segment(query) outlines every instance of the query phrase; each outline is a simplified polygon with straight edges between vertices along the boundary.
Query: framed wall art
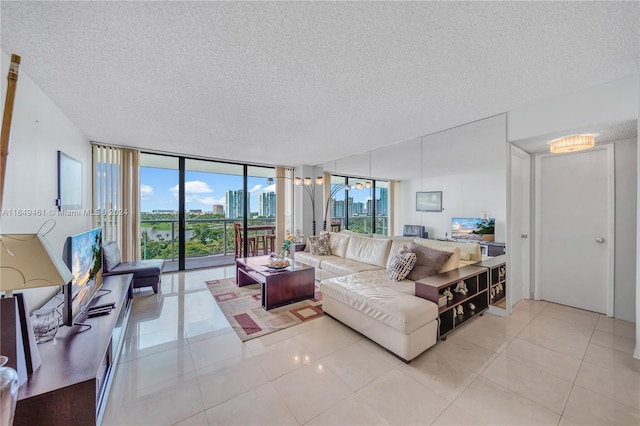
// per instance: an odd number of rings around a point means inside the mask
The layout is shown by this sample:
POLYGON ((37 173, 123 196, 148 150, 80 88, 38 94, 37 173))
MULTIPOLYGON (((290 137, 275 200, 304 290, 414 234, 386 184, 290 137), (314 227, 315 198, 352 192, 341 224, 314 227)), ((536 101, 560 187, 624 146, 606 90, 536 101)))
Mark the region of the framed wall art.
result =
POLYGON ((416 192, 416 211, 425 212, 443 212, 442 203, 442 191, 429 191, 427 192, 416 192))

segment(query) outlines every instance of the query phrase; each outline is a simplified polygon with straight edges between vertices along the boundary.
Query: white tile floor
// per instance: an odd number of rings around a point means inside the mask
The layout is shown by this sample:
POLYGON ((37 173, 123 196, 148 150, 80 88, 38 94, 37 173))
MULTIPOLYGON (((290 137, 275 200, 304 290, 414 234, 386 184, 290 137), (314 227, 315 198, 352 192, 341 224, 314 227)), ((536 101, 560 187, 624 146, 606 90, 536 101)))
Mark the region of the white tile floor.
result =
POLYGON ((374 425, 547 424, 640 425, 640 363, 631 357, 635 342, 635 325, 589 312, 544 302, 520 301, 509 318, 487 314, 468 323, 407 365, 359 334, 328 316, 244 343, 234 334, 203 281, 235 276, 234 267, 228 267, 164 275, 160 295, 145 289, 136 294, 126 339, 103 420, 103 425, 189 425, 310 424, 374 425))

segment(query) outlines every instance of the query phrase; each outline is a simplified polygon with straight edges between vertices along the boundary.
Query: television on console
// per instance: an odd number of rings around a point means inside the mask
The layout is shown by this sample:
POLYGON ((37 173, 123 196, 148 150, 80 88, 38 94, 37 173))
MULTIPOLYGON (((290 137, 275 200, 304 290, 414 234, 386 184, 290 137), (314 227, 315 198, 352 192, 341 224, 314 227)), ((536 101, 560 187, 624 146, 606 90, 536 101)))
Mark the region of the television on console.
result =
POLYGON ((63 322, 67 325, 73 325, 76 321, 86 310, 89 304, 102 284, 102 228, 97 228, 67 238, 63 252, 63 258, 72 273, 72 279, 64 288, 63 322))
POLYGON ((452 218, 452 228, 451 237, 454 239, 472 240, 485 241, 494 241, 495 227, 495 218, 484 219, 480 218, 452 218))

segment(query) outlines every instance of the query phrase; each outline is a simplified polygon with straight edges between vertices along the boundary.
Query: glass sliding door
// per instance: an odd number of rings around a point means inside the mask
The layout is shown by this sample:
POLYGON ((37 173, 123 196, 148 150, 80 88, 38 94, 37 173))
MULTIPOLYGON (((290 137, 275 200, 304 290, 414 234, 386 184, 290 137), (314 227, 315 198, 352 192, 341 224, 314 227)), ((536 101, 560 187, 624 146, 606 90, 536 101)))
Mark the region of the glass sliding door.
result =
POLYGON ((235 247, 234 228, 234 222, 242 221, 245 195, 243 185, 243 165, 211 161, 190 159, 185 159, 185 180, 184 184, 185 202, 185 269, 189 269, 222 265, 233 264, 235 259, 234 252, 235 247))
POLYGON ((141 208, 140 221, 141 227, 140 244, 143 259, 161 258, 166 260, 165 271, 171 271, 233 264, 235 260, 235 222, 243 227, 243 235, 255 236, 260 242, 255 251, 251 248, 249 254, 266 254, 274 245, 274 239, 266 234, 275 234, 276 207, 275 186, 275 168, 263 167, 145 153, 140 154, 140 202, 141 208))
POLYGON ((179 204, 178 194, 179 180, 179 162, 177 157, 140 153, 140 251, 142 259, 165 259, 165 271, 173 271, 178 270, 178 258, 179 236, 178 232, 179 204))
POLYGON ((277 206, 276 189, 275 177, 276 179, 275 169, 270 167, 248 166, 247 171, 248 212, 247 231, 246 235, 250 237, 255 237, 255 253, 259 255, 269 254, 271 252, 279 252, 279 248, 275 246, 277 206))

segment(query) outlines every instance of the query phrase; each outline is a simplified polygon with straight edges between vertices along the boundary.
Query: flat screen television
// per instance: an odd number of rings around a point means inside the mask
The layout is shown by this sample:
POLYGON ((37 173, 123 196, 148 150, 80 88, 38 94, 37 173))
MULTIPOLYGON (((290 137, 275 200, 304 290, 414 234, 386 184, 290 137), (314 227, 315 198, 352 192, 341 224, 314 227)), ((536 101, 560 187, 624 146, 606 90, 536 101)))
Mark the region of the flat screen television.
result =
POLYGON ((67 238, 63 252, 63 258, 72 273, 72 279, 64 288, 64 296, 63 319, 64 324, 71 326, 76 322, 77 318, 85 312, 89 304, 100 288, 103 280, 102 273, 102 228, 97 228, 67 238))
POLYGON ((484 219, 480 218, 452 218, 452 228, 451 237, 454 239, 463 239, 485 241, 494 241, 495 227, 495 218, 484 219))

